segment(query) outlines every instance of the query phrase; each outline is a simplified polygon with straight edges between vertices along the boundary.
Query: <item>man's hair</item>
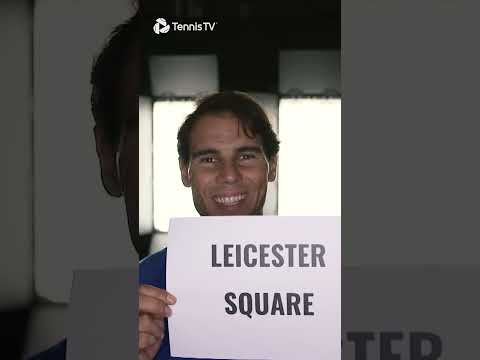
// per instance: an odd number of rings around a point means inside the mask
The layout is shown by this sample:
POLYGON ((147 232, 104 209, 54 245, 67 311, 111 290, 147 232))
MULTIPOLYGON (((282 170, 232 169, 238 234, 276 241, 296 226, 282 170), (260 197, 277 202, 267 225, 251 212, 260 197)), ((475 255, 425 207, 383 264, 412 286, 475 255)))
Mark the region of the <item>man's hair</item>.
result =
POLYGON ((197 121, 202 117, 206 115, 219 115, 227 113, 233 114, 239 121, 243 131, 248 136, 252 138, 258 136, 261 138, 263 150, 269 160, 279 152, 279 141, 276 134, 273 130, 266 114, 260 105, 252 98, 246 94, 238 92, 221 92, 207 96, 200 100, 195 111, 188 116, 180 128, 177 137, 177 148, 180 160, 186 163, 190 160, 190 136, 192 129, 197 121))
POLYGON ((119 108, 118 104, 123 100, 119 98, 121 86, 122 72, 132 51, 132 46, 138 39, 140 31, 140 17, 138 13, 124 23, 115 27, 101 52, 94 61, 92 68, 90 81, 92 85, 91 100, 91 110, 96 124, 102 127, 106 132, 107 136, 107 140, 114 144, 118 143, 121 133, 123 125, 119 121, 119 108))

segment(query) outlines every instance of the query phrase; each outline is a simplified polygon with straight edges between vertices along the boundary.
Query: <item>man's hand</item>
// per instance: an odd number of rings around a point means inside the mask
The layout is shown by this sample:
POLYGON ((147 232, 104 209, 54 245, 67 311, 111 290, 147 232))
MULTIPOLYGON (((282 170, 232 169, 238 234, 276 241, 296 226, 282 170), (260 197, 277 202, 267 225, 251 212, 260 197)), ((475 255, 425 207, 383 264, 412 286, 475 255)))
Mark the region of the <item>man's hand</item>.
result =
POLYGON ((150 360, 154 358, 160 347, 164 337, 164 319, 172 314, 170 306, 176 302, 176 298, 165 290, 149 285, 141 285, 139 288, 139 345, 138 349, 139 353, 139 360, 150 360))

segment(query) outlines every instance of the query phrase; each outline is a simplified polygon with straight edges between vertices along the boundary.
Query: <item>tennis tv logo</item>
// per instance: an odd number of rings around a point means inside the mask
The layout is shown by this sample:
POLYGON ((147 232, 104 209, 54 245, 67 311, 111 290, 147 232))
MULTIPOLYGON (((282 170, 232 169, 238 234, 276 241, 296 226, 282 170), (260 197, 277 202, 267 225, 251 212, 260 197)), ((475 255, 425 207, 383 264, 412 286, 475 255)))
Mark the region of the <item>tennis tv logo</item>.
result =
POLYGON ((218 23, 216 22, 197 22, 189 23, 171 22, 171 25, 167 23, 167 21, 163 18, 157 18, 153 28, 154 33, 158 35, 167 33, 170 31, 204 31, 204 32, 209 31, 213 31, 218 23))
POLYGON ((168 33, 170 29, 170 26, 164 18, 158 18, 157 17, 156 22, 153 28, 154 31, 157 35, 162 33, 163 34, 168 33))

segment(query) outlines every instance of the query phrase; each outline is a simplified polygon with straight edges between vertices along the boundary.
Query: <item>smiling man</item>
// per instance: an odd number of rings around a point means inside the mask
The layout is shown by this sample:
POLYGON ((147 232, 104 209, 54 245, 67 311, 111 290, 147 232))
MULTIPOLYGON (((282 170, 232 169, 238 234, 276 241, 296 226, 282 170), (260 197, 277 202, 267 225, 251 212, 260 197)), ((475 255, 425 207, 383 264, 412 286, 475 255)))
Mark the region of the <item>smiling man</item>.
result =
POLYGON ((189 116, 179 131, 178 140, 178 150, 182 181, 185 186, 191 187, 194 204, 200 215, 262 215, 267 188, 267 182, 275 180, 277 163, 278 141, 264 112, 259 105, 245 94, 230 92, 212 95, 201 102, 196 111, 189 116))
MULTIPOLYGON (((248 215, 262 215, 266 196, 268 182, 274 181, 276 177, 279 142, 262 108, 248 95, 237 92, 225 92, 211 95, 201 100, 195 111, 188 116, 178 133, 178 149, 181 178, 184 185, 191 188, 194 205, 199 214, 205 216, 248 215)), ((168 328, 163 320, 173 312, 170 307, 177 299, 166 291, 166 265, 167 249, 145 259, 140 265, 140 286, 139 343, 139 356, 141 360, 153 359, 157 360, 170 359, 170 349, 168 335, 168 328)))

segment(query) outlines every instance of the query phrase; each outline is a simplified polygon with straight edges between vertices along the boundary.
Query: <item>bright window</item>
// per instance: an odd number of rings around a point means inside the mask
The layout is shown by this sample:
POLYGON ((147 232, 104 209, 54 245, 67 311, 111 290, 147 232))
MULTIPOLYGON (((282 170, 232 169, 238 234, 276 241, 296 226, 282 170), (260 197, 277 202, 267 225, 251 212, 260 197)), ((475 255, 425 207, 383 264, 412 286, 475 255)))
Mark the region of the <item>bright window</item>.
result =
POLYGON ((279 107, 279 134, 281 141, 280 147, 278 211, 279 215, 308 215, 329 216, 340 215, 341 209, 341 99, 308 99, 281 99, 279 107))
POLYGON ((187 115, 194 111, 195 103, 192 101, 155 101, 153 111, 153 208, 154 212, 153 216, 154 228, 159 231, 168 232, 169 219, 172 217, 181 217, 198 216, 192 201, 191 189, 184 187, 181 181, 178 161, 177 146, 177 132, 187 115))

